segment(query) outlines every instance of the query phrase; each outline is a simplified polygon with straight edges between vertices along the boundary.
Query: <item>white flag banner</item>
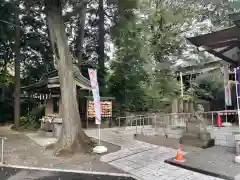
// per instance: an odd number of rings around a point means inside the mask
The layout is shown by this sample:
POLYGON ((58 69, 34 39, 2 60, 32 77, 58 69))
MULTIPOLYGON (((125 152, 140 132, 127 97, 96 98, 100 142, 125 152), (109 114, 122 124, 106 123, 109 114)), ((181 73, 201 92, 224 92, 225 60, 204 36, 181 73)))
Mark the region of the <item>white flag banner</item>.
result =
POLYGON ((90 79, 91 86, 92 90, 94 103, 95 117, 95 124, 101 124, 101 106, 100 99, 99 88, 97 78, 97 73, 96 69, 90 69, 89 67, 88 71, 90 79))

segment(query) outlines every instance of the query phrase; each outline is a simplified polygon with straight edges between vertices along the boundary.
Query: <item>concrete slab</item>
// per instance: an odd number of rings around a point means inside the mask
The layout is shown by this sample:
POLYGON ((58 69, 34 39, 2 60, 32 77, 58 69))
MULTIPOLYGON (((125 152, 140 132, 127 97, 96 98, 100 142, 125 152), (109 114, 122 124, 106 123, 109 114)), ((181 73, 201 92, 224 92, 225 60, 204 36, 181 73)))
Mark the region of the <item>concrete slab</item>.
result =
POLYGON ((39 145, 43 147, 56 142, 57 140, 57 138, 49 137, 45 137, 41 136, 37 133, 25 133, 25 135, 39 145))
POLYGON ((167 163, 193 171, 212 176, 219 178, 226 179, 234 180, 238 175, 240 172, 240 164, 236 164, 234 161, 235 155, 235 149, 233 148, 221 147, 214 146, 216 147, 209 148, 202 151, 198 152, 189 153, 184 156, 185 160, 185 162, 181 163, 174 161, 173 158, 164 161, 167 163))

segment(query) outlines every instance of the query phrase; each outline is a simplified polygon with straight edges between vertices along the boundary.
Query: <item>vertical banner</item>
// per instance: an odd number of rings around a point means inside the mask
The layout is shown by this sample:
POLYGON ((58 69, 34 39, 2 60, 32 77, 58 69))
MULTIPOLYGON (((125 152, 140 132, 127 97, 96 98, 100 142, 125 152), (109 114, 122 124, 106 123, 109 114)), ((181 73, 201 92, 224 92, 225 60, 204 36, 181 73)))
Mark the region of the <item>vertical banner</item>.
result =
POLYGON ((97 73, 96 69, 90 69, 89 67, 88 71, 90 79, 91 86, 92 90, 94 103, 95 115, 95 124, 96 124, 100 125, 101 123, 101 108, 100 99, 99 88, 97 78, 97 73))
POLYGON ((225 107, 228 106, 232 106, 231 90, 229 82, 229 71, 228 73, 229 68, 228 65, 225 65, 224 68, 224 84, 225 100, 225 107))
POLYGON ((229 82, 225 87, 225 105, 228 106, 232 106, 231 90, 229 82))
POLYGON ((237 86, 236 85, 237 88, 237 97, 239 97, 240 95, 240 70, 238 67, 236 70, 236 81, 235 79, 237 86))

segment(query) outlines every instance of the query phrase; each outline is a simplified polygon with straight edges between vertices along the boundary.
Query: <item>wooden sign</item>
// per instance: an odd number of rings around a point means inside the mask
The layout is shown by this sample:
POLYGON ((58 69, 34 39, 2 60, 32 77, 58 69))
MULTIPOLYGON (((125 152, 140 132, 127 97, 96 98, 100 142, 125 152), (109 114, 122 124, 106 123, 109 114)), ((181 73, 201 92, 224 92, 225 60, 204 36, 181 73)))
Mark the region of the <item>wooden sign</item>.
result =
MULTIPOLYGON (((99 102, 101 103, 101 116, 104 117, 112 117, 112 101, 103 101, 99 102)), ((88 101, 88 106, 87 108, 88 118, 93 118, 95 117, 94 102, 95 101, 88 101)))

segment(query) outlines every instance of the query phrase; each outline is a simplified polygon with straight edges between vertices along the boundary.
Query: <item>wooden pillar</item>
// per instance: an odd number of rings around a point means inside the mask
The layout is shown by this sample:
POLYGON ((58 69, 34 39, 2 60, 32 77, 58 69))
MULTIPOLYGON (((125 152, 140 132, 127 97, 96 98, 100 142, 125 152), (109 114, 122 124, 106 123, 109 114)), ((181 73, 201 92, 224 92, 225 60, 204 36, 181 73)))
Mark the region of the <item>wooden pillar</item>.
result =
POLYGON ((184 104, 184 112, 189 113, 189 109, 188 102, 185 101, 184 104))
POLYGON ((190 113, 194 113, 195 112, 194 103, 195 102, 191 101, 189 103, 189 111, 190 113))
POLYGON ((172 113, 178 113, 178 101, 179 100, 175 99, 172 104, 172 113))
POLYGON ((49 115, 53 114, 53 100, 52 98, 48 99, 47 99, 46 103, 47 102, 45 109, 45 116, 49 116, 49 115))
POLYGON ((184 112, 184 108, 183 101, 182 99, 179 99, 178 104, 178 111, 179 113, 183 113, 184 112))

